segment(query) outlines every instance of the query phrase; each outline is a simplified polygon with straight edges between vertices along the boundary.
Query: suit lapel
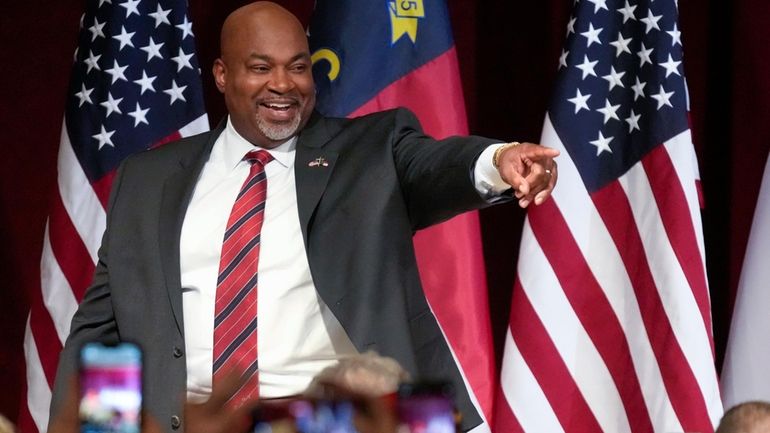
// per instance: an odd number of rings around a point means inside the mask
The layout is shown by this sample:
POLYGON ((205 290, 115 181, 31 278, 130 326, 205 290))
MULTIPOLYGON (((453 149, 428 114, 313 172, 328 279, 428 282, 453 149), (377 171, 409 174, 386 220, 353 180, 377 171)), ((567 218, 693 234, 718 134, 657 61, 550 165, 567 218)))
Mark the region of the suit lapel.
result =
POLYGON ((159 232, 159 244, 162 266, 169 298, 175 320, 180 333, 184 336, 180 257, 180 244, 181 230, 188 204, 191 199, 198 178, 207 160, 215 141, 224 128, 224 120, 218 127, 203 139, 207 140, 200 152, 193 152, 187 153, 180 157, 177 170, 168 176, 163 186, 163 192, 160 211, 159 232))
POLYGON ((308 247, 308 235, 312 221, 312 217, 320 199, 325 190, 338 158, 338 153, 325 148, 325 144, 331 139, 332 135, 325 120, 321 116, 314 112, 313 116, 298 137, 297 149, 295 159, 295 174, 298 212, 306 248, 308 247))

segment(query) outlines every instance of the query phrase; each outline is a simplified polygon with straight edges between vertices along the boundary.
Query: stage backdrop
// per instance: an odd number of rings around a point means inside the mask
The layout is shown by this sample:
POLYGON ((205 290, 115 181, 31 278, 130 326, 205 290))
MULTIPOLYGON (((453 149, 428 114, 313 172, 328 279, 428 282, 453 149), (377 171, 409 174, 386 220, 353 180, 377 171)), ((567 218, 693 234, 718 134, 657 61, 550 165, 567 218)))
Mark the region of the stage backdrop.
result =
MULTIPOLYGON (((770 33, 764 27, 770 16, 770 5, 764 0, 734 2, 680 0, 681 28, 685 50, 684 66, 690 89, 692 131, 700 163, 705 206, 704 218, 708 273, 712 296, 717 356, 720 362, 729 324, 732 293, 737 282, 757 193, 770 142, 770 33)), ((14 419, 18 410, 18 394, 23 382, 22 340, 28 305, 28 288, 36 285, 49 193, 55 183, 54 172, 66 91, 80 17, 85 5, 82 1, 56 2, 30 0, 6 4, 0 17, 0 77, 0 127, 4 132, 0 162, 0 304, 4 311, 0 315, 0 382, 5 386, 0 398, 0 413, 14 419)), ((571 8, 572 0, 514 1, 449 0, 449 7, 457 48, 471 133, 511 140, 538 140, 571 8)), ((507 322, 523 213, 511 204, 481 212, 493 323, 498 359, 507 322)), ((218 31, 226 15, 245 1, 188 1, 203 72, 206 107, 213 124, 224 114, 224 104, 210 79, 209 68, 218 51, 218 31)), ((309 22, 313 0, 280 1, 305 23, 309 22)))

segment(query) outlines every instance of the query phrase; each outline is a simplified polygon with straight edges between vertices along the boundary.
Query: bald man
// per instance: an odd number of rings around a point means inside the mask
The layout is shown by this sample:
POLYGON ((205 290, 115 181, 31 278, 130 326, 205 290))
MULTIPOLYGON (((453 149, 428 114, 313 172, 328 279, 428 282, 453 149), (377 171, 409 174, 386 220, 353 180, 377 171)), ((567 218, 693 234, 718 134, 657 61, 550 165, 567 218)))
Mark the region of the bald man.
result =
POLYGON ((257 2, 236 10, 225 21, 221 36, 221 57, 212 65, 215 82, 225 99, 229 115, 215 130, 130 157, 122 164, 115 179, 108 208, 107 225, 93 282, 73 319, 70 334, 61 357, 51 410, 55 416, 75 368, 78 348, 86 341, 135 341, 145 350, 144 408, 170 432, 184 427, 182 412, 184 400, 204 401, 216 385, 220 355, 215 353, 215 319, 223 244, 231 211, 253 165, 244 156, 253 150, 265 150, 264 171, 266 186, 261 228, 254 240, 259 245, 257 266, 247 272, 256 287, 242 292, 259 298, 244 320, 259 326, 236 327, 244 339, 255 338, 244 358, 255 359, 238 367, 258 383, 251 397, 279 397, 301 393, 317 373, 344 358, 371 350, 397 360, 414 378, 451 380, 466 431, 480 423, 449 349, 422 292, 411 239, 413 232, 468 210, 515 198, 522 207, 546 201, 556 182, 555 150, 532 144, 503 143, 479 137, 456 137, 438 141, 424 135, 416 118, 405 109, 393 110, 352 120, 326 118, 314 112, 315 94, 308 43, 302 26, 292 14, 273 3, 257 2))

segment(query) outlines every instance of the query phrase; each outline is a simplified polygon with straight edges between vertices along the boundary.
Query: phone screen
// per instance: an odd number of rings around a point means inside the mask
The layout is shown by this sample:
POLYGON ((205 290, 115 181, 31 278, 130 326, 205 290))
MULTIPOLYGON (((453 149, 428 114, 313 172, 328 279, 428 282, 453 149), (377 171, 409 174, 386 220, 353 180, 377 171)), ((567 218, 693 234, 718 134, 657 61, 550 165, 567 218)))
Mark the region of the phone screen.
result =
POLYGON ((411 433, 456 433, 456 429, 451 387, 448 383, 432 383, 405 384, 400 387, 397 405, 398 416, 401 423, 400 432, 405 431, 411 433))
POLYGON ((141 371, 142 357, 139 347, 131 343, 120 343, 116 345, 106 345, 99 343, 87 343, 80 350, 80 391, 79 414, 82 433, 139 433, 142 387, 141 371))
POLYGON ((296 399, 277 403, 266 403, 255 409, 252 413, 255 423, 251 431, 255 433, 357 433, 353 423, 354 402, 343 400, 333 401, 323 400, 316 400, 296 399))

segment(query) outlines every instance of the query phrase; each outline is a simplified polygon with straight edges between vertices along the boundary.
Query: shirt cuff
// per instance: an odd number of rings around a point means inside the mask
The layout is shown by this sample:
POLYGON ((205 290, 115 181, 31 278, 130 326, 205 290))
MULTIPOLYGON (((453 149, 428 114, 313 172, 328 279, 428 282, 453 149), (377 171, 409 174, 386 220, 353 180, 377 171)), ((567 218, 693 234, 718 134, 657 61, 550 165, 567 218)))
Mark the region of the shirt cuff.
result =
POLYGON ((501 194, 511 188, 501 177, 498 170, 493 164, 493 155, 498 148, 503 146, 507 143, 499 143, 488 146, 479 156, 476 161, 473 172, 475 186, 480 195, 490 202, 500 198, 501 194))

